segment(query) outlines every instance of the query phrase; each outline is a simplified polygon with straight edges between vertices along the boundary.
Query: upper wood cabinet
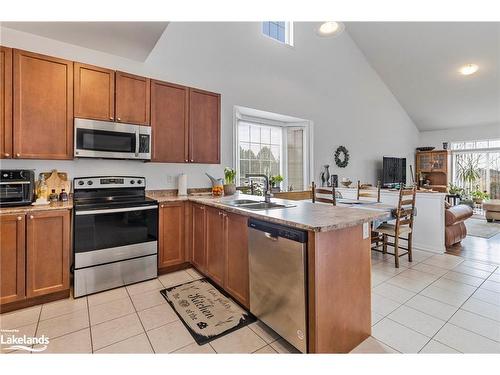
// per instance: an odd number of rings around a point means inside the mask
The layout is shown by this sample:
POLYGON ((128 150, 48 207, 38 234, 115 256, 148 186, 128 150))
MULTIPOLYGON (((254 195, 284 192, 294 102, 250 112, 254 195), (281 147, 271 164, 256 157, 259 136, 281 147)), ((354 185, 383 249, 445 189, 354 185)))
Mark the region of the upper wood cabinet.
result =
POLYGON ((191 204, 191 216, 192 220, 191 237, 192 235, 191 241, 192 251, 191 260, 193 264, 202 272, 206 272, 206 210, 205 206, 197 204, 191 204))
POLYGON ((190 88, 189 93, 189 161, 195 163, 199 163, 220 164, 220 94, 213 93, 197 89, 190 88))
POLYGON ((214 281, 221 286, 224 286, 225 264, 224 218, 228 215, 225 212, 211 207, 206 207, 206 272, 212 279, 214 281))
POLYGON ((47 211, 33 212, 27 214, 27 230, 26 234, 27 250, 26 285, 27 297, 35 297, 46 294, 65 290, 69 289, 70 247, 70 215, 68 210, 49 210, 47 211))
POLYGON ((20 50, 14 50, 13 77, 13 152, 15 158, 48 159, 73 159, 73 62, 20 50))
POLYGON ((115 72, 116 87, 115 101, 116 121, 133 124, 146 125, 150 125, 150 79, 122 72, 115 72))
POLYGON ((74 117, 107 121, 114 120, 115 108, 115 72, 111 70, 89 65, 78 63, 74 63, 74 117))
POLYGON ((12 158, 12 144, 13 140, 12 135, 12 89, 13 91, 12 82, 12 49, 10 48, 0 46, 0 158, 12 158))
POLYGON ((0 304, 14 302, 25 298, 25 215, 0 215, 0 304))
POLYGON ((161 162, 170 162, 179 163, 188 162, 189 157, 188 152, 188 119, 189 89, 186 87, 159 81, 151 80, 151 115, 152 137, 152 161, 161 162))
POLYGON ((174 202, 170 203, 161 203, 159 211, 159 232, 158 255, 158 267, 159 269, 184 263, 186 261, 185 252, 185 206, 185 202, 174 202))

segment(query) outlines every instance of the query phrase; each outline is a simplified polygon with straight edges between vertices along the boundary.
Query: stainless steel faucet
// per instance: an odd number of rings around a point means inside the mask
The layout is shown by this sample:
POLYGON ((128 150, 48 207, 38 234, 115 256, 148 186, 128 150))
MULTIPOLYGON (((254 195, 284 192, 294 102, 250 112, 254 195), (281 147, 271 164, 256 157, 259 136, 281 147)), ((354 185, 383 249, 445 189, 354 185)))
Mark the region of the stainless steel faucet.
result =
POLYGON ((262 178, 265 180, 264 199, 266 203, 271 203, 271 196, 269 180, 268 176, 264 174, 246 174, 245 177, 248 178, 262 178))

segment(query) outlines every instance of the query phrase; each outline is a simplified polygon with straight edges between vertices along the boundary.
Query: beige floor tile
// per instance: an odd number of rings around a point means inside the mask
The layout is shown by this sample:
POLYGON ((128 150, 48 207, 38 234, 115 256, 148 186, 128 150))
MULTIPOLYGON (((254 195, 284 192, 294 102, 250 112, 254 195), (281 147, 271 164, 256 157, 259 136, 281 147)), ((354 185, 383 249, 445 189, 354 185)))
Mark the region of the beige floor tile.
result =
POLYGON ((167 288, 186 283, 194 280, 188 272, 184 270, 180 270, 182 271, 178 271, 162 275, 158 278, 165 288, 167 288))
POLYGON ((431 284, 430 286, 423 290, 420 294, 434 299, 456 307, 460 307, 470 296, 466 294, 461 294, 457 292, 453 292, 445 289, 439 288, 431 284))
POLYGON ((444 278, 440 278, 432 284, 432 285, 441 289, 447 290, 453 293, 455 293, 470 296, 477 288, 477 287, 444 278))
POLYGON ((455 267, 464 261, 464 259, 460 257, 452 255, 444 254, 438 254, 440 255, 435 255, 428 258, 423 261, 422 263, 443 268, 450 269, 454 268, 455 267))
POLYGON ((119 353, 138 354, 143 354, 154 353, 148 339, 145 333, 142 334, 135 336, 129 338, 111 345, 105 347, 96 351, 96 353, 119 354, 119 353))
POLYGON ((488 279, 481 285, 481 288, 484 289, 498 293, 500 293, 500 283, 498 282, 492 281, 488 279))
POLYGON ((204 276, 193 268, 189 268, 185 270, 191 277, 194 280, 200 279, 205 277, 204 276))
POLYGON ((415 265, 412 265, 411 269, 419 271, 440 277, 450 271, 448 269, 422 263, 419 263, 415 265))
POLYGON ((443 278, 459 282, 473 286, 477 287, 482 284, 484 280, 481 278, 476 277, 472 276, 462 273, 451 271, 449 272, 443 276, 443 278))
POLYGON ((476 291, 472 296, 472 297, 495 305, 500 306, 500 293, 498 293, 484 289, 480 288, 476 290, 476 291))
POLYGON ((380 263, 379 263, 372 266, 372 270, 375 270, 383 272, 389 275, 393 275, 394 276, 402 272, 408 268, 402 265, 399 269, 395 267, 393 262, 390 263, 385 261, 380 263))
POLYGON ((104 347, 126 339, 130 337, 135 336, 144 332, 143 328, 136 313, 135 313, 99 324, 92 327, 92 339, 94 352, 104 347))
POLYGON ((89 307, 91 325, 95 325, 114 319, 131 314, 131 313, 136 312, 129 297, 122 299, 113 301, 95 306, 89 307))
MULTIPOLYGON (((11 329, 5 329, 5 331, 1 332, 3 337, 4 341, 7 341, 9 337, 21 337, 25 335, 28 337, 35 337, 36 330, 37 326, 37 323, 33 323, 31 324, 11 329)), ((12 349, 6 349, 12 346, 10 344, 6 344, 0 343, 0 353, 10 353, 16 351, 12 349)))
POLYGON ((439 276, 432 274, 420 271, 413 268, 410 268, 400 273, 397 277, 403 277, 414 280, 421 281, 425 281, 432 282, 438 279, 440 277, 439 276))
POLYGON ((420 280, 408 278, 403 276, 404 272, 387 281, 387 283, 391 284, 410 291, 417 293, 424 289, 434 281, 431 280, 423 280, 425 279, 420 280))
POLYGON ((471 276, 478 277, 483 279, 487 279, 491 274, 490 272, 470 267, 465 266, 461 264, 456 267, 452 269, 452 271, 466 274, 471 276))
POLYGON ((270 345, 277 353, 282 354, 300 354, 300 351, 298 350, 290 344, 285 340, 284 339, 280 339, 276 341, 270 344, 270 345))
POLYGON ((473 268, 489 272, 494 272, 497 268, 497 266, 492 264, 484 263, 475 261, 465 260, 462 264, 462 265, 473 268))
POLYGON ((500 273, 494 272, 496 273, 492 273, 489 277, 488 280, 498 282, 496 283, 500 283, 500 273))
POLYGON ((216 350, 217 353, 251 353, 267 345, 266 342, 257 335, 257 334, 247 327, 244 327, 219 338, 211 342, 212 347, 216 350))
POLYGON ((254 332, 268 344, 269 344, 280 338, 280 336, 269 327, 262 322, 260 321, 256 321, 256 322, 249 325, 247 326, 254 332))
POLYGON ((78 331, 50 340, 46 350, 38 353, 42 354, 49 353, 55 354, 60 353, 92 353, 92 350, 90 334, 90 328, 85 328, 85 329, 78 331))
POLYGON ((372 310, 379 314, 383 316, 387 315, 399 307, 401 304, 387 298, 374 293, 372 293, 371 297, 372 307, 371 305, 372 310))
POLYGON ((82 297, 77 299, 70 298, 49 303, 43 305, 41 311, 40 320, 44 320, 52 318, 74 312, 81 309, 87 309, 87 297, 82 297))
POLYGON ((170 306, 169 304, 163 304, 138 312, 139 317, 146 331, 157 328, 163 325, 179 320, 178 316, 170 306))
POLYGON ((136 294, 143 293, 154 290, 159 290, 163 289, 163 286, 158 279, 154 279, 146 281, 126 286, 126 288, 128 292, 131 296, 136 294))
POLYGON ((495 305, 475 298, 470 298, 461 308, 464 310, 474 313, 493 320, 500 321, 500 306, 495 305))
POLYGON ((390 347, 370 336, 364 341, 351 351, 351 353, 356 354, 374 354, 395 353, 399 353, 390 347))
POLYGON ((378 322, 384 318, 384 315, 378 313, 374 311, 372 311, 371 314, 371 324, 372 326, 376 324, 378 322))
POLYGON ((168 303, 158 290, 151 291, 134 295, 131 296, 132 301, 135 308, 138 311, 144 310, 149 308, 155 306, 168 303))
POLYGON ((445 345, 437 341, 433 340, 431 340, 420 352, 420 353, 425 354, 455 354, 460 353, 460 352, 445 345))
POLYGON ((38 336, 44 334, 51 339, 89 327, 89 318, 87 309, 81 309, 74 312, 39 322, 36 335, 38 336))
POLYGON ((445 321, 434 317, 404 305, 388 315, 388 319, 389 318, 411 329, 427 336, 432 337, 445 323, 445 321))
POLYGON ((415 309, 442 320, 448 320, 459 308, 425 296, 419 294, 413 298, 404 304, 415 309))
POLYGON ((500 322, 495 320, 490 319, 470 312, 465 310, 459 309, 449 321, 451 323, 455 325, 491 339, 500 342, 500 322))
POLYGON ((254 352, 253 354, 279 354, 269 345, 266 346, 254 352))
POLYGON ((192 343, 172 353, 177 354, 216 354, 215 350, 211 347, 209 343, 203 345, 199 345, 196 343, 192 343))
POLYGON ((447 323, 437 334, 434 338, 435 340, 463 353, 500 353, 500 343, 494 341, 467 330, 461 328, 449 323, 447 323))
POLYGON ((5 329, 9 329, 29 325, 29 324, 38 322, 41 310, 41 306, 37 306, 28 308, 8 313, 0 314, 0 328, 5 329))
POLYGON ((194 340, 188 331, 180 321, 173 322, 147 332, 149 338, 155 352, 156 353, 170 353, 182 348, 194 342, 194 340))
POLYGON ((388 283, 384 283, 372 289, 373 293, 375 293, 384 297, 392 300, 399 303, 403 303, 407 301, 413 297, 416 293, 409 290, 405 289, 399 287, 388 283))
POLYGON ((122 288, 118 288, 106 291, 91 295, 87 297, 89 306, 95 306, 101 304, 110 302, 116 300, 126 298, 129 296, 125 287, 120 287, 122 288))
POLYGON ((372 336, 382 342, 394 349, 403 353, 418 353, 430 339, 430 338, 387 318, 385 318, 372 327, 372 336))

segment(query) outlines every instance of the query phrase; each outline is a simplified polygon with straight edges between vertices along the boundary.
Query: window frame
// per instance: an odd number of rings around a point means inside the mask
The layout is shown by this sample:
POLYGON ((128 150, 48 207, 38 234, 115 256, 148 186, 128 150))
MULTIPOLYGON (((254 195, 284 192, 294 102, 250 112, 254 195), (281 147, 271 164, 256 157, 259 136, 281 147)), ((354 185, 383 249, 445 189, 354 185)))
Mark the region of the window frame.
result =
POLYGON ((294 45, 294 26, 293 21, 263 21, 259 23, 260 31, 260 33, 267 38, 286 46, 291 47, 295 46, 294 45), (284 22, 285 24, 285 40, 284 42, 265 33, 263 29, 264 22, 284 22))

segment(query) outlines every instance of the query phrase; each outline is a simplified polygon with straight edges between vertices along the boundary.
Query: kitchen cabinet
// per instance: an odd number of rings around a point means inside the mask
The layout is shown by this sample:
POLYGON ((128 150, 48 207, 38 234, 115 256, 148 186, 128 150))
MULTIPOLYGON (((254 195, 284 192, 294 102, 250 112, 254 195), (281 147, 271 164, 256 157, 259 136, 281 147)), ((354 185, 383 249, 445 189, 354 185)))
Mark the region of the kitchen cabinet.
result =
POLYGON ((79 63, 74 63, 74 117, 106 121, 114 120, 115 112, 115 71, 85 64, 79 63))
POLYGON ((194 266, 204 273, 206 272, 206 211, 205 206, 199 204, 193 203, 191 206, 192 228, 191 229, 191 239, 192 253, 191 260, 194 266))
POLYGON ((210 207, 206 207, 206 273, 210 276, 212 280, 222 287, 224 286, 225 252, 225 243, 224 239, 225 219, 227 215, 224 211, 210 207))
POLYGON ((68 210, 49 210, 45 211, 27 213, 26 238, 26 294, 28 298, 39 296, 69 289, 70 245, 70 215, 68 210))
POLYGON ((14 302, 25 298, 25 215, 0 215, 0 304, 14 302))
POLYGON ((224 217, 224 222, 225 226, 224 235, 225 277, 224 282, 224 288, 237 300, 245 307, 249 309, 249 274, 248 251, 248 218, 245 216, 231 213, 227 213, 224 217))
POLYGON ((19 50, 14 50, 13 55, 13 154, 15 158, 38 159, 73 159, 73 62, 61 59, 19 50))
POLYGON ((142 125, 150 125, 150 79, 143 77, 117 71, 115 74, 115 112, 115 119, 119 122, 142 125))
POLYGON ((172 202, 170 203, 164 203, 160 204, 159 213, 159 232, 158 255, 158 267, 159 269, 181 264, 186 261, 185 252, 185 202, 172 202))
POLYGON ((152 161, 157 162, 162 162, 183 163, 189 161, 188 146, 188 121, 189 89, 186 87, 164 82, 153 80, 151 83, 151 115, 152 137, 152 161))
POLYGON ((195 163, 220 164, 220 94, 213 93, 197 89, 189 88, 189 161, 195 163))
POLYGON ((7 47, 0 46, 0 158, 12 158, 12 89, 12 49, 7 47))

